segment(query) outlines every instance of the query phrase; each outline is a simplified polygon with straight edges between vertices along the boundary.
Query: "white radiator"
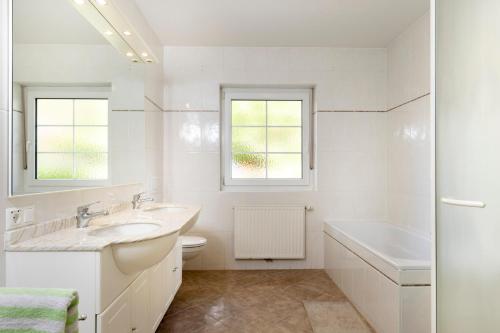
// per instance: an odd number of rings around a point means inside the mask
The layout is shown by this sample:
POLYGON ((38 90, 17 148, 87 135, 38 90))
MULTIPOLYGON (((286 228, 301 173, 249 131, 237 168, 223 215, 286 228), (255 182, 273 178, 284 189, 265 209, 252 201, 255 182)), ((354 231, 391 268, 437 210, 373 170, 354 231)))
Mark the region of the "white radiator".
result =
POLYGON ((238 206, 234 208, 234 250, 236 259, 301 259, 305 258, 305 206, 238 206))

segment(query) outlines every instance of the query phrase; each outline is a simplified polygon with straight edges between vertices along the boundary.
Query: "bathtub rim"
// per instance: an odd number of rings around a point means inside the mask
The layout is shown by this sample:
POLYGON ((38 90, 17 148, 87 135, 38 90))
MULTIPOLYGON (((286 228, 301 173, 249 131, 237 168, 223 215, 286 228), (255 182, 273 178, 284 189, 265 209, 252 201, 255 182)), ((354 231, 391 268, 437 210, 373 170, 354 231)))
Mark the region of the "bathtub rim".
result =
POLYGON ((324 222, 323 231, 325 235, 331 237, 378 271, 397 284, 401 286, 427 286, 431 284, 431 262, 423 260, 402 260, 398 261, 391 257, 380 252, 365 244, 354 236, 349 234, 343 230, 339 224, 348 222, 349 223, 371 224, 372 223, 381 224, 408 232, 420 238, 426 238, 413 232, 386 222, 348 221, 339 221, 328 220, 324 222))

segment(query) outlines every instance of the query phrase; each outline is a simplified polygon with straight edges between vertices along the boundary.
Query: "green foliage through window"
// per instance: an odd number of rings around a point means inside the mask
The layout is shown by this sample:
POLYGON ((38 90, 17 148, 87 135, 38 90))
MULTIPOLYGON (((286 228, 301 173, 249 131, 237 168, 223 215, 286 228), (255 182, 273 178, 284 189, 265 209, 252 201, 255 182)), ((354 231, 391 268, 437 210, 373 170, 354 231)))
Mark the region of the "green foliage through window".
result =
POLYGON ((100 180, 108 178, 108 99, 56 99, 44 98, 36 100, 36 178, 43 180, 100 180))
POLYGON ((302 101, 276 101, 254 100, 232 100, 231 107, 231 117, 232 131, 231 135, 232 147, 232 177, 238 179, 257 179, 261 178, 274 179, 302 179, 302 101))

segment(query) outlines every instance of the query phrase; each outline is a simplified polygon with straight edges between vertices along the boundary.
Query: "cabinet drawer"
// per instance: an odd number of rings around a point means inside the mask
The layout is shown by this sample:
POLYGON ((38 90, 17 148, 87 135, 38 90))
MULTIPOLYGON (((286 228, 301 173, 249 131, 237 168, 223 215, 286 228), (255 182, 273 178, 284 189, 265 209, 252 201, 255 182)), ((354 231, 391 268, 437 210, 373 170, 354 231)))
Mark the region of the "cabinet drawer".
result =
POLYGON ((104 333, 131 332, 131 317, 130 294, 130 289, 126 289, 105 311, 97 316, 97 333, 104 333))

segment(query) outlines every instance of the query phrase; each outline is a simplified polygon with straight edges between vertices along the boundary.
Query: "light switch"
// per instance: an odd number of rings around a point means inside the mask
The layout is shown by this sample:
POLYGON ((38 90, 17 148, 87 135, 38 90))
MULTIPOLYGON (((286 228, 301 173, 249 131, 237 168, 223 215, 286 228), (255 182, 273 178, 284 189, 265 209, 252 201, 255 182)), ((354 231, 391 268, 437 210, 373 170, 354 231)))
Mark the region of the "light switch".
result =
POLYGON ((34 207, 27 207, 25 208, 24 209, 24 223, 26 224, 30 224, 34 222, 34 207))

